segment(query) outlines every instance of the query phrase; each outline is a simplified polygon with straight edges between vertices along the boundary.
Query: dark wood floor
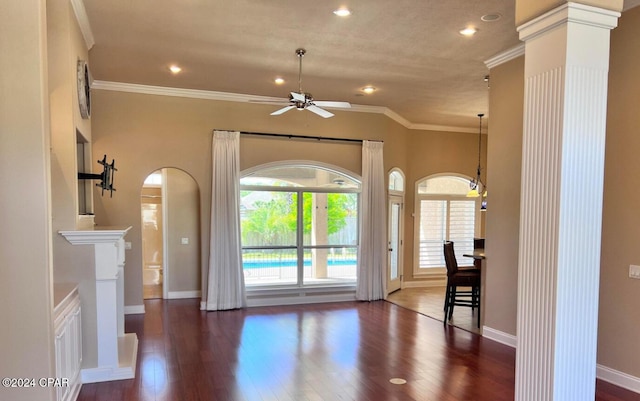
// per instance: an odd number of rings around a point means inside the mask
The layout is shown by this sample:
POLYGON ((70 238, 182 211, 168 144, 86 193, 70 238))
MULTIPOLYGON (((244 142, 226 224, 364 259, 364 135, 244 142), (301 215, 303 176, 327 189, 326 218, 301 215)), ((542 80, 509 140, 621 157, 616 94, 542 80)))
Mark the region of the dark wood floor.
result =
MULTIPOLYGON (((254 308, 221 312, 199 312, 199 300, 145 300, 146 314, 126 316, 126 332, 137 332, 140 342, 136 379, 83 385, 78 401, 119 401, 152 400, 160 401, 249 400, 303 401, 308 400, 489 400, 513 400, 515 351, 511 348, 451 326, 443 326, 440 321, 384 301, 254 308), (392 384, 390 379, 404 379, 407 384, 392 384)), ((640 400, 639 395, 597 380, 597 400, 610 401, 640 400)))

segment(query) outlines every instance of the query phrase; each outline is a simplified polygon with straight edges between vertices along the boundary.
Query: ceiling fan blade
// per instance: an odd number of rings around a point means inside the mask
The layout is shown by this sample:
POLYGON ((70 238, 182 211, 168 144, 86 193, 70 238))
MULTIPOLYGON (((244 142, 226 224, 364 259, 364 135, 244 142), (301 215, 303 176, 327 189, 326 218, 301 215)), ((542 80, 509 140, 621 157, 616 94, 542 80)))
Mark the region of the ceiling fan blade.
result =
POLYGON ((306 109, 324 118, 328 118, 333 116, 335 115, 321 108, 314 105, 310 105, 306 107, 306 109))
POLYGON ((291 92, 291 96, 293 101, 304 102, 305 102, 306 99, 304 94, 297 93, 295 92, 291 92))
POLYGON ((282 114, 291 109, 295 107, 296 106, 291 105, 275 111, 270 114, 273 115, 278 115, 282 114))
POLYGON ((334 101, 314 101, 313 103, 317 106, 323 107, 338 108, 351 108, 351 107, 350 103, 346 102, 334 101))
POLYGON ((278 104, 287 105, 291 103, 288 99, 284 99, 276 100, 278 99, 269 100, 255 100, 251 99, 247 101, 250 103, 269 104, 278 104))

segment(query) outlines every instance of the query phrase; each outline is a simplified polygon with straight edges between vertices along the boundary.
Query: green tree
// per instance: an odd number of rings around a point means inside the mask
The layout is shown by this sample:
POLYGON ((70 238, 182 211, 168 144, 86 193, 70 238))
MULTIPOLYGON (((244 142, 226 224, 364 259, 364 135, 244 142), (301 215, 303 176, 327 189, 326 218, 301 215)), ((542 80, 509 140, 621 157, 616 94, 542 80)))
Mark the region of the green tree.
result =
POLYGON ((276 192, 270 201, 256 201, 254 205, 254 209, 248 212, 245 219, 241 222, 242 228, 242 239, 244 244, 259 245, 281 245, 295 230, 297 194, 293 193, 276 192), (291 229, 293 221, 293 230, 291 229), (251 241, 255 239, 258 241, 251 241))
MULTIPOLYGON (((243 244, 248 245, 283 245, 285 241, 290 242, 291 237, 297 230, 297 193, 275 192, 269 201, 255 201, 253 210, 249 211, 242 223, 243 244)), ((333 234, 338 232, 347 225, 347 217, 357 215, 357 194, 335 193, 327 194, 328 219, 327 226, 328 234, 333 234)), ((304 214, 303 229, 305 234, 310 234, 312 227, 313 194, 304 192, 303 197, 303 210, 304 214)), ((243 196, 249 192, 243 192, 243 196)))
MULTIPOLYGON (((347 217, 356 215, 357 209, 357 194, 333 193, 327 193, 327 230, 328 234, 333 234, 338 232, 346 226, 347 222, 347 217)), ((313 193, 303 193, 304 227, 304 233, 307 234, 311 233, 312 225, 313 193)))

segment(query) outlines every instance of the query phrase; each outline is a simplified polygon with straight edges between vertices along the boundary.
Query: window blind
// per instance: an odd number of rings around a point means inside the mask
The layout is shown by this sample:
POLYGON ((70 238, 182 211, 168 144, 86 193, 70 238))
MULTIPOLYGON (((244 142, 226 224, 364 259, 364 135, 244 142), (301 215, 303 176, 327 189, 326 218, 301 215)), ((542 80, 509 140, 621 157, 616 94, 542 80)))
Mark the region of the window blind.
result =
POLYGON ((456 257, 461 265, 467 264, 463 254, 473 252, 475 229, 475 200, 442 200, 424 199, 420 201, 419 245, 419 268, 440 268, 445 267, 443 251, 443 241, 448 240, 455 242, 456 257))

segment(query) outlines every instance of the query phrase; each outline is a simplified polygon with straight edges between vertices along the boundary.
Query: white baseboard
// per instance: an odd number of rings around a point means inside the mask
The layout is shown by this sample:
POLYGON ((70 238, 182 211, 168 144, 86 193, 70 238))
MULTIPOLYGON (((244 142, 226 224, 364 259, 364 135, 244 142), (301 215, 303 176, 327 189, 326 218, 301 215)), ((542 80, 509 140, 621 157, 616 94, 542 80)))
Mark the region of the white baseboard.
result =
POLYGON ((441 279, 427 280, 416 281, 412 281, 402 282, 401 287, 402 289, 407 288, 423 288, 442 287, 446 287, 446 278, 441 279))
POLYGON ((122 337, 118 337, 118 355, 119 367, 100 367, 81 369, 81 380, 83 384, 119 380, 130 379, 135 377, 137 360, 138 340, 136 333, 127 333, 122 337))
POLYGON ((201 301, 200 306, 200 310, 202 311, 206 310, 206 303, 205 301, 201 301))
POLYGON ((596 376, 597 378, 615 385, 640 394, 640 378, 632 376, 622 372, 597 364, 596 367, 596 376))
MULTIPOLYGON (((640 378, 628 374, 599 364, 596 364, 596 377, 601 380, 608 382, 615 385, 640 394, 640 378)), ((484 337, 511 347, 517 348, 517 337, 507 333, 485 326, 483 326, 482 336, 484 337)))
POLYGON ((511 347, 516 349, 517 343, 517 337, 513 335, 492 328, 487 326, 483 326, 482 331, 482 336, 489 339, 503 344, 511 347))
POLYGON ((168 299, 179 299, 196 298, 200 298, 201 296, 201 292, 202 291, 199 290, 195 291, 169 291, 167 294, 168 299))
POLYGON ((271 306, 278 305, 287 305, 310 304, 318 303, 339 302, 356 301, 354 293, 347 293, 345 294, 317 295, 313 295, 301 297, 279 297, 267 298, 269 297, 259 298, 247 299, 247 307, 271 306))
POLYGON ((144 314, 145 312, 145 308, 144 304, 140 305, 126 305, 124 308, 124 313, 125 315, 132 314, 144 314))

